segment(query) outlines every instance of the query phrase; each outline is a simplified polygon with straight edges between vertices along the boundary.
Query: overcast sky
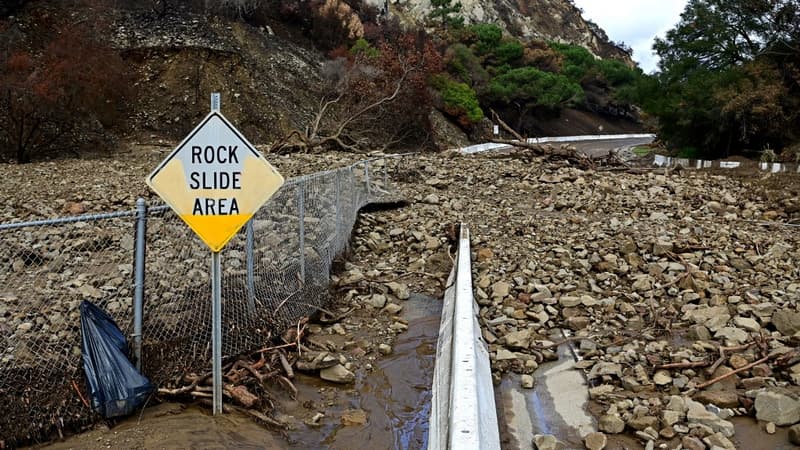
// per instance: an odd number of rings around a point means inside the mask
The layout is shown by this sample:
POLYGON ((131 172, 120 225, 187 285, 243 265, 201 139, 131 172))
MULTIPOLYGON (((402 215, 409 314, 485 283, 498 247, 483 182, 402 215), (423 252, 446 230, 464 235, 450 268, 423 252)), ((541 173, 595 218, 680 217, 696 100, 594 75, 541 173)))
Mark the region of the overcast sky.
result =
POLYGON ((574 0, 575 4, 582 9, 584 18, 591 20, 604 29, 611 40, 617 42, 623 41, 633 49, 633 59, 638 62, 646 74, 655 70, 658 60, 657 56, 653 55, 652 46, 655 36, 663 37, 679 20, 687 0, 574 0))

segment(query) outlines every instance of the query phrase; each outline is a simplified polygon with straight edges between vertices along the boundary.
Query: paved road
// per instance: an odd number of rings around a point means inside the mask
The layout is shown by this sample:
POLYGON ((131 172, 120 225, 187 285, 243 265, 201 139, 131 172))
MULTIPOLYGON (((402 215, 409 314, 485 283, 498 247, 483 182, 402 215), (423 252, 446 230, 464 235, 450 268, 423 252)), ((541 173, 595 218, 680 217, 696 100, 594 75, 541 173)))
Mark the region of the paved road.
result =
POLYGON ((602 136, 598 136, 598 140, 572 142, 568 142, 586 155, 593 157, 599 157, 607 155, 612 150, 632 148, 636 146, 648 144, 653 141, 653 137, 641 138, 609 139, 602 139, 602 136))

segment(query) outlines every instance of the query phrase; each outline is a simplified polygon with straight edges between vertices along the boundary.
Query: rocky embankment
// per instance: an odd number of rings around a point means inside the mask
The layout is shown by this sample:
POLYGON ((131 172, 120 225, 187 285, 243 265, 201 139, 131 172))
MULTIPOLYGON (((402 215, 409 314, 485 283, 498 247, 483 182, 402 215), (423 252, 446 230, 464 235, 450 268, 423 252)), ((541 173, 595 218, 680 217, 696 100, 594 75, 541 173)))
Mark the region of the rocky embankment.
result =
MULTIPOLYGON (((454 223, 465 222, 471 227, 475 289, 484 337, 490 345, 493 372, 497 380, 509 371, 531 374, 541 362, 555 357, 554 329, 570 329, 591 387, 590 393, 601 435, 592 435, 591 449, 608 434, 625 433, 636 436, 645 448, 736 448, 732 415, 749 414, 761 420, 767 431, 800 423, 800 357, 795 350, 800 324, 799 230, 784 223, 798 220, 797 176, 690 171, 633 173, 581 170, 562 164, 485 155, 409 157, 400 168, 401 187, 410 200, 408 208, 365 214, 355 239, 357 258, 363 267, 351 267, 345 277, 363 274, 365 280, 399 278, 412 290, 441 295, 450 255, 454 223)), ((362 296, 363 304, 374 302, 376 293, 362 296)), ((799 425, 791 429, 792 440, 800 437, 799 425)), ((389 288, 373 282, 380 295, 389 288)))

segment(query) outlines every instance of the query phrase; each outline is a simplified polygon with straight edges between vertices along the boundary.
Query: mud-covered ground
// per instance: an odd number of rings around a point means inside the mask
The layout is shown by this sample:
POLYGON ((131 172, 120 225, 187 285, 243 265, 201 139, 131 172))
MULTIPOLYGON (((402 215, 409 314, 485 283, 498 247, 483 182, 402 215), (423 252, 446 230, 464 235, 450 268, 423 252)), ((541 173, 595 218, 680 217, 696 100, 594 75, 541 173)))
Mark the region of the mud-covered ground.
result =
MULTIPOLYGON (((734 447, 738 441, 726 412, 702 405, 711 404, 735 414, 749 414, 788 430, 800 417, 770 414, 783 403, 800 408, 794 334, 800 330, 798 261, 800 256, 798 221, 798 175, 714 171, 662 170, 643 173, 578 169, 565 163, 498 155, 463 156, 446 153, 405 158, 397 168, 396 181, 410 203, 404 208, 364 212, 353 236, 351 256, 332 282, 343 303, 363 309, 362 314, 386 315, 386 304, 402 305, 408 291, 440 297, 450 265, 454 224, 466 222, 471 230, 476 298, 496 377, 511 371, 530 374, 547 357, 548 337, 555 328, 568 328, 577 336, 576 345, 585 361, 581 364, 592 383, 593 412, 603 434, 627 433, 644 445, 650 442, 670 448, 734 447), (721 381, 705 387, 704 382, 722 376, 721 381)), ((73 160, 0 167, 6 190, 0 209, 2 219, 54 217, 78 209, 95 212, 132 207, 136 196, 151 196, 144 184, 144 177, 166 154, 167 148, 134 147, 112 159, 73 160)), ((359 158, 355 155, 331 154, 267 158, 287 176, 343 165, 359 158)), ((387 345, 394 345, 394 332, 384 336, 387 345)), ((367 360, 360 360, 353 370, 365 370, 367 360)), ((324 335, 337 333, 328 327, 319 331, 324 335)), ((363 320, 356 327, 380 323, 363 320)))

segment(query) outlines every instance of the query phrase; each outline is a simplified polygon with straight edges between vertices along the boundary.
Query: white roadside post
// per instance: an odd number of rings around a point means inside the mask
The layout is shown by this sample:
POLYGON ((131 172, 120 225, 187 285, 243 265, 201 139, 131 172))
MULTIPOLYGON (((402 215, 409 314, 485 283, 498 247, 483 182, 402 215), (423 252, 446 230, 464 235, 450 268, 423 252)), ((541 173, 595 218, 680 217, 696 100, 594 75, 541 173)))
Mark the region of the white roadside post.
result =
POLYGON ((221 275, 220 252, 227 243, 254 215, 257 211, 283 184, 283 178, 227 119, 220 113, 220 94, 214 93, 211 97, 211 111, 159 166, 147 177, 146 182, 200 238, 211 249, 212 331, 213 415, 220 414, 222 410, 222 334, 221 275))

